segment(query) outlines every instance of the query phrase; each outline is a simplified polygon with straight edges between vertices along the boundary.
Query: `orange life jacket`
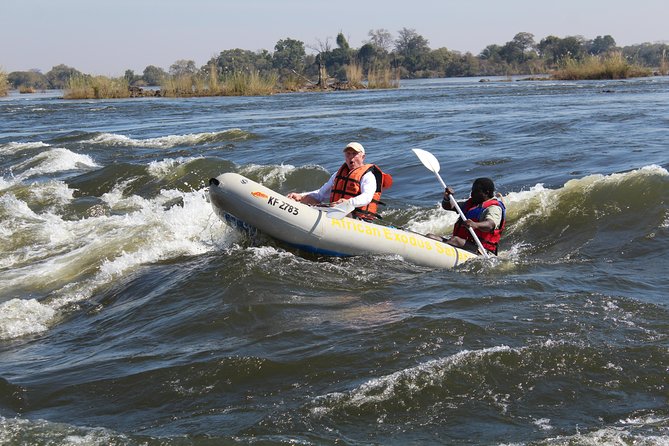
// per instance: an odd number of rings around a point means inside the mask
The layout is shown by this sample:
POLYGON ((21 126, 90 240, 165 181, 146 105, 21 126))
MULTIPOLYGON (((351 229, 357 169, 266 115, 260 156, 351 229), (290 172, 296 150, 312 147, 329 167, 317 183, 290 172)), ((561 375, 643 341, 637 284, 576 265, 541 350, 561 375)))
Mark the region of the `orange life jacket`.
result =
POLYGON ((359 218, 365 220, 372 220, 381 217, 378 212, 378 205, 386 205, 380 201, 382 190, 389 188, 392 184, 392 177, 388 174, 382 172, 379 167, 373 164, 366 164, 354 169, 351 172, 345 162, 339 169, 335 177, 330 197, 331 203, 340 199, 349 199, 361 194, 361 186, 360 182, 363 176, 370 170, 375 176, 377 186, 372 200, 368 205, 354 209, 352 213, 353 217, 359 218))
MULTIPOLYGON (((502 218, 499 227, 490 232, 474 229, 475 234, 477 235, 483 247, 492 253, 497 254, 499 242, 503 231, 505 227, 505 206, 502 202, 494 198, 487 200, 481 204, 477 205, 473 205, 470 197, 465 204, 462 210, 466 218, 478 222, 485 208, 496 205, 502 208, 502 218)), ((473 243, 475 242, 468 229, 459 218, 454 227, 453 235, 470 241, 473 243)))

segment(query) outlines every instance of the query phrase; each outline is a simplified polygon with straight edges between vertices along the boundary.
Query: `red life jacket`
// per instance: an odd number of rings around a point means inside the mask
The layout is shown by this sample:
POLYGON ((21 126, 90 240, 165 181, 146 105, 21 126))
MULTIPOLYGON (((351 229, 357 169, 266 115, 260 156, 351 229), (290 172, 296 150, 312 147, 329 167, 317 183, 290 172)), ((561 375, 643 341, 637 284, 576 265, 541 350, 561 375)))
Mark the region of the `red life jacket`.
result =
POLYGON ((381 218, 378 212, 378 205, 386 205, 380 201, 382 190, 389 188, 392 184, 392 177, 388 174, 382 172, 379 167, 373 164, 366 164, 354 169, 351 172, 345 162, 340 168, 337 173, 331 190, 330 201, 333 202, 342 198, 347 199, 360 195, 362 191, 360 182, 363 176, 370 170, 375 176, 377 186, 372 200, 368 205, 354 209, 351 216, 366 220, 372 220, 376 218, 381 218))
MULTIPOLYGON (((484 210, 489 207, 495 205, 501 207, 502 211, 502 218, 499 227, 491 232, 483 231, 476 229, 474 231, 484 248, 492 253, 497 254, 499 242, 503 231, 505 227, 505 215, 506 211, 504 203, 494 198, 487 200, 481 204, 473 206, 471 197, 466 202, 462 210, 466 218, 478 222, 484 210)), ((468 229, 460 218, 454 226, 453 235, 470 241, 475 244, 475 242, 468 229)))

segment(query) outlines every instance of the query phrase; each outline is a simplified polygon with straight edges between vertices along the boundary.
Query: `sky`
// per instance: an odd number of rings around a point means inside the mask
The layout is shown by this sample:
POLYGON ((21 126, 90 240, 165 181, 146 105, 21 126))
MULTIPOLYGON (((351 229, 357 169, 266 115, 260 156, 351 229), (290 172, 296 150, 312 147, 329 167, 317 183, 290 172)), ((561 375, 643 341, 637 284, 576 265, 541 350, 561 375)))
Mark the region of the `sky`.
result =
POLYGON ((254 51, 265 49, 272 52, 277 41, 287 38, 303 41, 308 53, 326 41, 334 48, 337 34, 342 31, 352 48, 359 48, 369 39, 369 30, 386 29, 395 39, 402 28, 412 29, 428 40, 429 47, 479 54, 489 44, 503 45, 520 32, 533 33, 536 42, 549 35, 561 37, 579 35, 589 39, 610 34, 620 47, 647 42, 669 42, 669 0, 406 0, 401 2, 394 0, 150 0, 1 0, 0 5, 0 68, 6 72, 40 69, 44 74, 56 65, 65 64, 87 74, 121 76, 128 68, 140 75, 146 66, 155 65, 166 70, 177 60, 193 60, 199 67, 224 50, 238 48, 254 51))

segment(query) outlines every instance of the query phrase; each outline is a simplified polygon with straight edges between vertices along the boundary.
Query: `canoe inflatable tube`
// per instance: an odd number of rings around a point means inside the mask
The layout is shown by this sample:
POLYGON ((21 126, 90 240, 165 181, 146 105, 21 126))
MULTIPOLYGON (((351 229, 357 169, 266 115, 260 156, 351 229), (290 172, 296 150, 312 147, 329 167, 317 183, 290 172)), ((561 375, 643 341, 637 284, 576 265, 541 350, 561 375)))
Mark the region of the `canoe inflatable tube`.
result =
POLYGON ((408 262, 429 267, 452 268, 478 255, 407 230, 371 223, 348 217, 340 219, 328 217, 327 208, 314 207, 294 201, 262 185, 236 173, 225 173, 209 181, 209 197, 215 213, 222 219, 242 226, 247 229, 254 228, 280 241, 307 252, 330 256, 385 255, 398 255, 408 262))

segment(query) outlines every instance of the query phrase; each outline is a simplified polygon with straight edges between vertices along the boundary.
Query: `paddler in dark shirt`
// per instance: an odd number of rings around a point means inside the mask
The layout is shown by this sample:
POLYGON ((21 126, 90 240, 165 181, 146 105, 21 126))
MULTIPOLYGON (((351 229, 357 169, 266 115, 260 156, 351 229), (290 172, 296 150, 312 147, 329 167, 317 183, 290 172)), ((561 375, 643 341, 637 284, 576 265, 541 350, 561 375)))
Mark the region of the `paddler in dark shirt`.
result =
MULTIPOLYGON (((493 181, 489 178, 478 178, 473 183, 469 200, 457 202, 467 219, 464 223, 460 217, 455 224, 452 236, 448 238, 441 237, 434 234, 428 234, 429 237, 472 252, 478 252, 477 244, 469 232, 468 227, 472 228, 486 250, 493 254, 497 254, 499 241, 505 226, 506 209, 503 202, 495 196, 495 187, 493 181)), ((451 206, 449 195, 453 195, 454 191, 450 187, 446 187, 441 205, 444 210, 457 211, 451 206)))

